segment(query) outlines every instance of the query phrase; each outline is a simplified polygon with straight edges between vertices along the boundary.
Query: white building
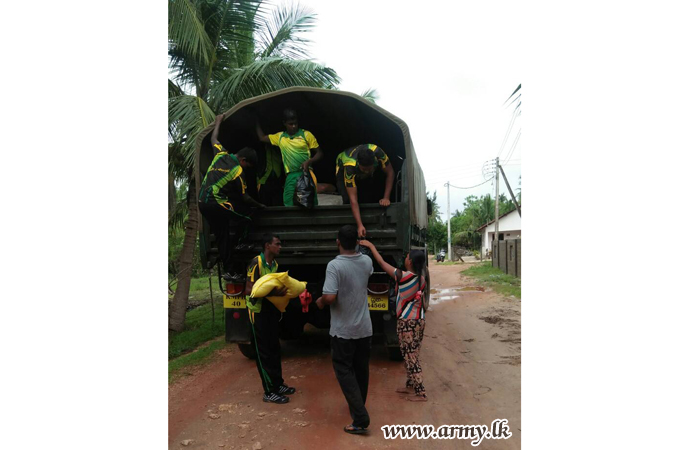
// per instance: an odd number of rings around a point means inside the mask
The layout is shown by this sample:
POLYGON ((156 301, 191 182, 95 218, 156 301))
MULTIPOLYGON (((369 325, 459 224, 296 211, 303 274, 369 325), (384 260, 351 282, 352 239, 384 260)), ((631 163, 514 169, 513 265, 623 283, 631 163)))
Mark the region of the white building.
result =
MULTIPOLYGON (((521 218, 516 209, 511 212, 501 215, 499 219, 499 240, 517 239, 521 238, 521 218)), ((495 226, 495 221, 492 221, 476 230, 482 233, 481 255, 491 254, 492 250, 492 241, 494 240, 495 226)))

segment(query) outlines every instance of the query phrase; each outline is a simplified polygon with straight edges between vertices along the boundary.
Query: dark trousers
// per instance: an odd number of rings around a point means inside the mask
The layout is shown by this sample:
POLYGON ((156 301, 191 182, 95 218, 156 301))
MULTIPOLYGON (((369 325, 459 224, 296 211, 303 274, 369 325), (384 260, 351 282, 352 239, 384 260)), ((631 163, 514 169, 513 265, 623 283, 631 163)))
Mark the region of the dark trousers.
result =
POLYGON ((267 180, 265 184, 260 185, 258 195, 259 201, 267 206, 284 206, 283 199, 284 181, 284 177, 277 178, 273 173, 267 180))
MULTIPOLYGON (((385 177, 382 171, 378 171, 381 173, 376 173, 371 177, 360 179, 356 176, 356 180, 358 203, 376 203, 383 198, 385 177)), ((336 188, 341 195, 343 200, 343 204, 349 204, 350 202, 344 180, 344 172, 341 168, 336 175, 336 188)))
POLYGON ((256 363, 265 394, 273 392, 277 393, 280 387, 284 382, 282 377, 281 356, 279 337, 279 322, 281 318, 281 313, 273 304, 266 300, 262 300, 263 302, 261 313, 256 313, 250 312, 250 316, 253 330, 253 343, 256 350, 256 363))
POLYGON ((226 272, 232 271, 231 262, 232 256, 234 249, 247 234, 251 221, 250 217, 235 212, 218 205, 213 205, 199 202, 198 206, 201 213, 209 225, 210 230, 215 235, 216 239, 219 258, 226 272))
POLYGON ((370 423, 370 418, 365 405, 367 397, 369 378, 369 365, 371 345, 371 337, 359 339, 345 339, 337 337, 331 337, 331 352, 333 367, 339 383, 348 404, 351 416, 353 420, 353 426, 366 428, 370 423))

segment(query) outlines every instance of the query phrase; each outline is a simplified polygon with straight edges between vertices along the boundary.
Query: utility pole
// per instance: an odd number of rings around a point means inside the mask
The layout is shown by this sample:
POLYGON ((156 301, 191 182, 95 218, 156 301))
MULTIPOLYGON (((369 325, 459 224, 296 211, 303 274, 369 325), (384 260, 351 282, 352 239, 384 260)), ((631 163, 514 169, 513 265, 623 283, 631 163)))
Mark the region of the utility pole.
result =
POLYGON ((500 172, 502 173, 505 183, 511 196, 512 200, 516 207, 519 216, 521 216, 521 213, 520 206, 517 201, 509 184, 507 178, 503 169, 502 166, 499 165, 500 172))
POLYGON ((444 185, 447 186, 447 217, 448 249, 448 261, 452 261, 451 233, 451 225, 450 216, 451 218, 450 209, 450 185, 449 181, 444 185))
MULTIPOLYGON (((499 239, 499 225, 498 221, 499 217, 499 169, 498 171, 499 165, 499 159, 500 158, 496 157, 495 183, 496 186, 495 191, 496 198, 495 201, 495 232, 494 239, 497 246, 499 239)), ((495 249, 492 248, 492 254, 495 249)))

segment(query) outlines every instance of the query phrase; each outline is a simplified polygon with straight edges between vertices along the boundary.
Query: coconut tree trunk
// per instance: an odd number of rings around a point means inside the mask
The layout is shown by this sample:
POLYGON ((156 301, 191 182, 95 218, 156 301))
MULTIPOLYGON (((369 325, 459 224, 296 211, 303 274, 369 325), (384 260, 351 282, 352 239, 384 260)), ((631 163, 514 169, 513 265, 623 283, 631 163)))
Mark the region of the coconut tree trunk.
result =
POLYGON ((168 179, 168 215, 170 220, 175 210, 176 200, 175 176, 169 170, 168 179))
POLYGON ((178 281, 176 290, 169 311, 169 329, 173 331, 183 331, 185 324, 185 316, 188 302, 194 254, 196 243, 199 216, 194 179, 192 179, 189 184, 187 197, 188 199, 188 217, 185 223, 185 233, 182 251, 178 260, 178 281))

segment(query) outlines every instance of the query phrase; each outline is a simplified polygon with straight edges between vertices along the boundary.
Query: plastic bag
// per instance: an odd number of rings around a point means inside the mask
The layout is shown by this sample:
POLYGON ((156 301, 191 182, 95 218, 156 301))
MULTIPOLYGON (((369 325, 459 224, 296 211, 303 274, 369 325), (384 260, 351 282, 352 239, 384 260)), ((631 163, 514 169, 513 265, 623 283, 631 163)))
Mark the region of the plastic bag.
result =
POLYGON ((273 273, 265 275, 257 280, 253 286, 251 292, 250 297, 259 298, 265 297, 276 306, 279 311, 284 312, 288 304, 291 299, 299 296, 306 288, 306 282, 301 282, 289 276, 287 271, 280 273, 273 273), (274 288, 288 287, 286 296, 267 296, 274 288))
POLYGON ((304 172, 297 180, 294 196, 294 205, 301 206, 307 208, 313 208, 315 201, 315 185, 309 172, 304 172))

